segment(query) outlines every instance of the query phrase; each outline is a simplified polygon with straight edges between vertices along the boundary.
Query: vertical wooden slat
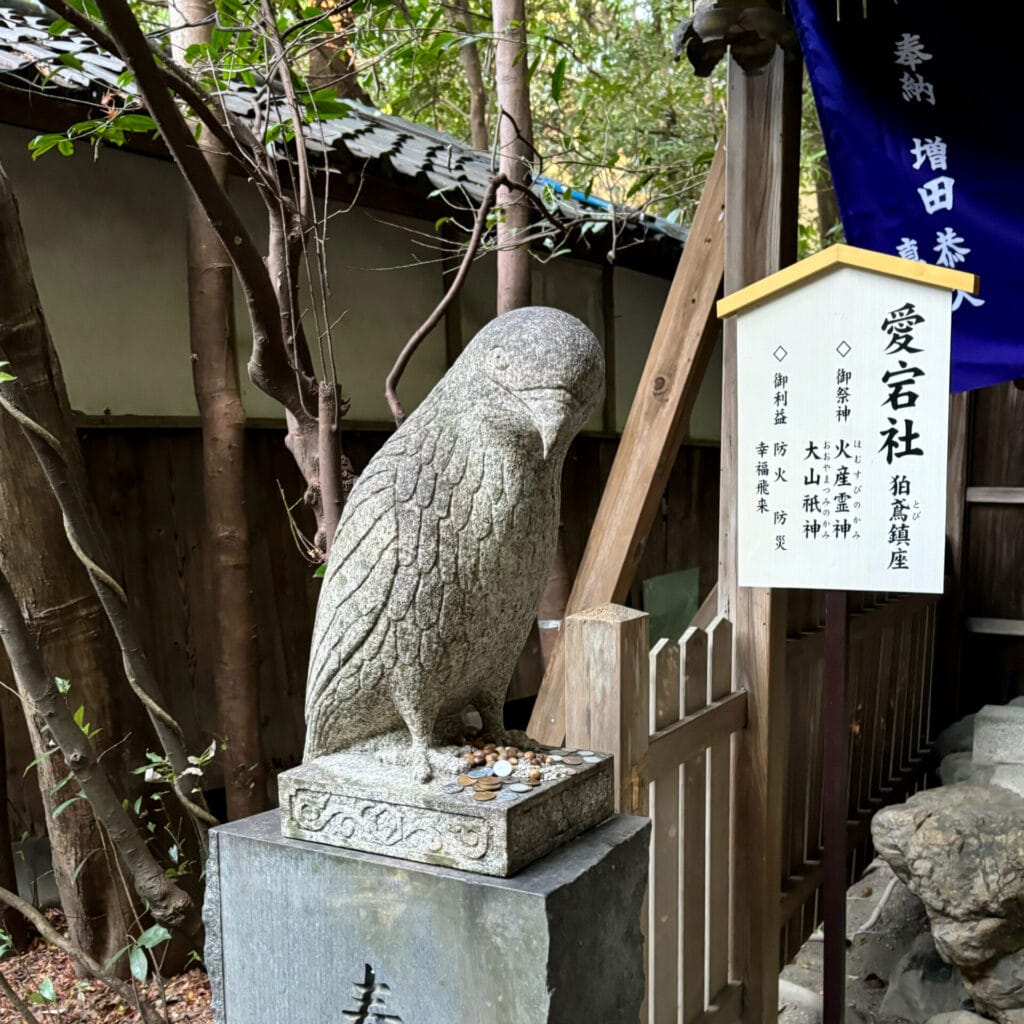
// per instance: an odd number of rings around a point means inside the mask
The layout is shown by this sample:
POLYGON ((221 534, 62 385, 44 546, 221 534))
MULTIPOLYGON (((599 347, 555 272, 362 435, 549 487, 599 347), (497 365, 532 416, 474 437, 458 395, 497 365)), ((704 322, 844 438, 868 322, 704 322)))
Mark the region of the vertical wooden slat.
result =
POLYGON ((566 621, 566 737, 569 745, 615 754, 616 808, 624 813, 647 814, 648 781, 644 775, 649 734, 648 617, 645 613, 615 605, 607 604, 569 617, 566 621))
POLYGON ((820 859, 822 847, 822 828, 824 737, 823 721, 824 711, 823 675, 823 661, 819 656, 812 663, 808 673, 813 695, 808 711, 814 722, 813 733, 813 745, 810 749, 809 775, 807 860, 813 863, 820 859))
POLYGON ((891 781, 891 769, 890 758, 893 729, 894 707, 893 687, 894 667, 897 661, 897 636, 895 628, 885 628, 882 633, 880 645, 879 672, 880 689, 879 700, 879 709, 882 716, 878 736, 873 795, 882 798, 891 781))
MULTIPOLYGON (((707 865, 707 967, 708 997, 713 998, 728 983, 730 879, 729 848, 731 799, 731 740, 727 737, 714 742, 709 751, 709 787, 707 865)), ((710 700, 717 701, 732 691, 732 625, 725 617, 717 616, 708 628, 710 679, 710 700)))
MULTIPOLYGON (((683 1023, 688 1024, 700 1017, 705 1007, 705 942, 706 824, 707 760, 704 752, 683 765, 682 796, 683 800, 682 823, 682 950, 683 954, 682 991, 683 1023)), ((682 661, 684 716, 692 715, 707 705, 708 685, 708 638, 704 631, 691 627, 684 635, 680 644, 682 661)))
MULTIPOLYGON (((676 1024, 680 1010, 679 975, 680 772, 677 765, 671 772, 652 780, 653 795, 651 801, 653 820, 651 874, 648 923, 649 951, 648 988, 649 1021, 653 1024, 676 1024)), ((679 720, 681 706, 680 651, 677 643, 662 638, 652 650, 650 657, 652 732, 664 728, 679 720)))
POLYGON ((965 504, 966 488, 970 472, 972 392, 963 392, 950 397, 947 474, 946 546, 947 555, 945 591, 938 612, 939 632, 934 642, 941 653, 936 669, 940 712, 939 729, 944 727, 960 716, 961 673, 964 609, 964 543, 968 527, 968 510, 965 504))
POLYGON ((894 749, 894 778, 901 778, 909 768, 907 757, 907 745, 909 690, 908 684, 913 648, 913 638, 906 619, 899 619, 897 629, 900 639, 900 651, 896 681, 896 727, 894 749))
MULTIPOLYGON (((937 624, 941 621, 939 605, 931 605, 928 611, 928 622, 926 646, 927 660, 928 658, 925 697, 925 705, 926 711, 922 726, 922 754, 930 747, 933 734, 932 729, 934 712, 935 678, 935 662, 938 639, 936 634, 937 624)), ((945 691, 939 691, 941 697, 945 696, 945 691)))
POLYGON ((915 614, 907 618, 912 640, 911 655, 907 687, 909 708, 905 760, 909 768, 918 762, 919 725, 922 713, 924 674, 924 626, 923 617, 919 614, 915 614))
MULTIPOLYGON (((808 761, 813 724, 807 710, 810 705, 811 677, 806 665, 801 665, 787 672, 788 686, 793 694, 792 707, 789 771, 787 787, 789 809, 787 849, 788 873, 790 877, 801 874, 804 866, 807 825, 809 813, 809 786, 810 776, 808 761)), ((804 913, 802 907, 794 916, 793 924, 787 928, 786 947, 787 960, 793 958, 804 940, 804 913)))

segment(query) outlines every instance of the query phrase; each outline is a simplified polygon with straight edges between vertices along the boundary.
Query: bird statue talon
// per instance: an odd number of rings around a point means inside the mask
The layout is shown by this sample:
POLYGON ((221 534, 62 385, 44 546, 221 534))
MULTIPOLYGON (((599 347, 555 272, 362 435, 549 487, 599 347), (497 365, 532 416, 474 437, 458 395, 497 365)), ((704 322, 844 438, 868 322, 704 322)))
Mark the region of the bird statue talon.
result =
POLYGON ((600 344, 586 325, 565 312, 529 306, 500 316, 480 330, 433 390, 374 455, 349 495, 334 537, 318 603, 307 686, 305 763, 397 730, 403 760, 424 783, 434 776, 424 742, 439 740, 438 723, 452 719, 471 705, 510 742, 500 720, 509 681, 536 614, 557 546, 562 466, 570 443, 589 418, 604 391, 604 362, 600 344))

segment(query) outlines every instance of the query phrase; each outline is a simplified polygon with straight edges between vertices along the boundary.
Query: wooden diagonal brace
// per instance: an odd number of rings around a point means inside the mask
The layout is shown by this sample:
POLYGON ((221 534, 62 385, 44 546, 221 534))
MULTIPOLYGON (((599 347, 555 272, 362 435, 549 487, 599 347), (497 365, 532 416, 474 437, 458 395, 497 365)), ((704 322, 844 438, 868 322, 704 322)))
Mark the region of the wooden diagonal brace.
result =
MULTIPOLYGON (((714 309, 724 271, 725 151, 720 144, 713 160, 689 234, 654 339, 568 603, 566 615, 626 598, 679 448, 687 430, 692 409, 718 335, 718 322, 714 309)), ((538 695, 528 733, 546 744, 561 745, 565 734, 564 669, 562 643, 559 637, 538 695)))

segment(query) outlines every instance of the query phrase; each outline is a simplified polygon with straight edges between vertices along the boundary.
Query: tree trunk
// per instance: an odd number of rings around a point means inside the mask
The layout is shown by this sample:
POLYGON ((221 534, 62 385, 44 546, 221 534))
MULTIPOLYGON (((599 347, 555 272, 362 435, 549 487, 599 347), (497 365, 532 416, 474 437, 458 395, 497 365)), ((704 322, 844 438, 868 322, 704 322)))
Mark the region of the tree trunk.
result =
MULTIPOLYGON (((44 667, 38 647, 30 634, 7 578, 0 572, 0 639, 6 651, 20 690, 25 696, 27 710, 38 723, 40 735, 45 731, 48 745, 55 744, 72 772, 95 817, 105 826, 106 834, 122 858, 122 863, 133 886, 154 918, 169 928, 183 929, 188 936, 197 936, 201 930, 200 914, 192 899, 168 877, 150 849, 148 833, 131 820, 126 800, 115 791, 105 770, 101 765, 92 739, 93 729, 87 731, 74 717, 65 697, 44 667)), ((62 790, 62 802, 67 803, 78 796, 72 786, 62 790)))
MULTIPOLYGON (((206 576, 219 612, 214 633, 214 684, 220 739, 227 745, 223 761, 228 819, 249 817, 267 808, 266 772, 260 739, 256 621, 248 519, 245 501, 244 468, 246 417, 241 398, 233 319, 233 268, 217 235, 190 189, 186 195, 188 240, 189 332, 194 388, 201 419, 206 533, 206 576)), ((206 0, 172 0, 171 23, 190 25, 173 33, 174 48, 180 57, 190 45, 208 43, 213 29, 206 19, 213 11, 206 0)), ((207 131, 199 138, 203 152, 221 187, 227 189, 228 160, 207 131)))
MULTIPOLYGON (((531 110, 529 96, 525 0, 493 0, 493 25, 496 42, 496 81, 498 108, 499 169, 512 181, 522 184, 529 183, 534 152, 531 110)), ((499 315, 507 311, 529 305, 531 301, 531 258, 528 246, 519 243, 529 230, 531 208, 527 199, 519 192, 503 187, 498 192, 498 202, 503 212, 498 224, 497 283, 497 311, 499 315)))
MULTIPOLYGON (((459 47, 459 53, 470 95, 469 125, 472 146, 479 150, 487 150, 490 144, 487 122, 487 92, 484 84, 478 47, 475 41, 466 41, 459 47)), ((447 8, 449 20, 455 28, 469 35, 474 35, 474 24, 467 0, 452 0, 451 8, 447 8)))
MULTIPOLYGON (((87 721, 102 729, 111 747, 104 763, 130 790, 132 751, 127 743, 117 743, 130 732, 143 738, 148 733, 133 707, 112 700, 111 683, 123 674, 99 601, 86 573, 67 545, 60 512, 41 468, 19 426, 5 414, 0 417, 0 567, 10 580, 51 675, 70 679, 72 699, 84 706, 87 721)), ((55 881, 73 939, 94 958, 104 961, 124 943, 125 927, 118 891, 102 854, 102 837, 87 804, 79 801, 54 819, 53 812, 65 796, 53 788, 68 772, 58 754, 40 761, 38 773, 52 846, 55 881)), ((41 314, 15 201, 6 175, 0 167, 0 321, 0 339, 11 363, 8 369, 31 397, 38 419, 69 448, 76 446, 60 365, 41 314)), ((30 717, 26 717, 36 757, 46 749, 30 717)))
POLYGON ((827 157, 817 112, 811 104, 809 116, 805 111, 805 146, 813 152, 823 154, 812 162, 811 173, 815 191, 819 237, 822 248, 838 240, 833 237, 835 230, 840 223, 840 214, 827 157))
MULTIPOLYGON (((8 801, 8 784, 6 766, 6 739, 3 720, 0 716, 0 887, 17 892, 17 884, 8 801)), ((5 906, 0 911, 0 926, 10 937, 15 952, 22 952, 27 946, 29 938, 29 928, 27 922, 16 912, 5 906)))
MULTIPOLYGON (((313 90, 329 88, 335 91, 340 98, 354 100, 373 107, 373 101, 359 83, 355 55, 348 38, 352 23, 351 11, 343 11, 330 16, 335 32, 330 38, 310 52, 308 82, 313 90)), ((319 5, 328 10, 331 5, 323 2, 319 5)))

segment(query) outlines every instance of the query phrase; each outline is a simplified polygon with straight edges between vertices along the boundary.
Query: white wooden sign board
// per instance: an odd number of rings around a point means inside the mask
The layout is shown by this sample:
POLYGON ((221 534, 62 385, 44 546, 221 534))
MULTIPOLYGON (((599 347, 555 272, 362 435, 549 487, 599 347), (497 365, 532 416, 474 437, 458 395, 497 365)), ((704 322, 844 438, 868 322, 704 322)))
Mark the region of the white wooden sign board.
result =
POLYGON ((936 593, 943 591, 951 312, 951 292, 945 288, 841 265, 737 313, 738 445, 738 581, 740 586, 936 593))

